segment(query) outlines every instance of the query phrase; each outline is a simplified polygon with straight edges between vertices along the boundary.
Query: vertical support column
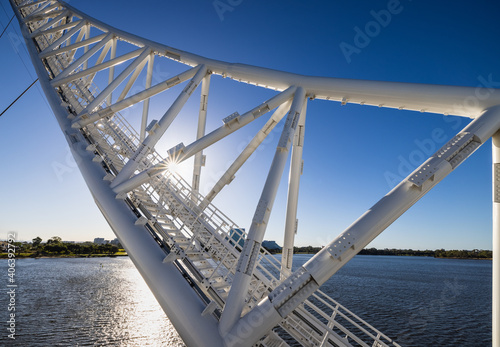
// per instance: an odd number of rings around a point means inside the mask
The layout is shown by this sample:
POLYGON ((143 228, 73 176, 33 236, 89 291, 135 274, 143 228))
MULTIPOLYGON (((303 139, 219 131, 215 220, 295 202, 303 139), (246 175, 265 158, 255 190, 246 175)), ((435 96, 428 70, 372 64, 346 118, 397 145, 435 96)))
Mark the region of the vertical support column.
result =
POLYGON ((225 336, 240 317, 245 303, 245 298, 248 291, 254 269, 260 252, 260 248, 267 226, 278 188, 284 169, 293 137, 297 127, 305 97, 305 91, 302 87, 298 87, 295 92, 293 101, 284 126, 263 190, 255 211, 249 231, 239 258, 231 288, 228 295, 219 324, 219 330, 222 336, 225 336))
MULTIPOLYGON (((370 209, 335 239, 327 245, 305 264, 286 279, 256 306, 236 323, 224 337, 227 346, 231 342, 239 347, 250 347, 274 326, 289 314, 361 250, 471 155, 483 144, 496 133, 496 162, 500 164, 500 139, 497 132, 500 127, 500 105, 489 108, 474 120, 370 209), (241 331, 245 331, 243 340, 242 335, 241 331)), ((494 220, 500 216, 500 208, 496 202, 494 214, 494 220)), ((499 333, 493 326, 494 335, 499 333)), ((498 226, 500 218, 494 225, 498 226)), ((496 181, 500 182, 500 175, 496 181)))
POLYGON ((287 208, 286 213, 284 237, 284 242, 282 252, 282 262, 281 266, 284 273, 280 276, 283 281, 286 273, 291 273, 292 266, 294 241, 298 226, 297 213, 299 188, 303 165, 302 157, 303 149, 307 103, 307 98, 303 106, 297 129, 295 133, 292 150, 289 178, 287 208))
MULTIPOLYGON (((150 98, 145 99, 143 105, 143 110, 141 123, 140 136, 140 142, 144 142, 145 136, 149 111, 150 98)), ((155 57, 154 53, 151 53, 149 59, 147 71, 145 90, 151 87, 154 61, 154 57, 155 57)))
MULTIPOLYGON (((207 72, 207 75, 203 78, 202 82, 199 115, 197 133, 197 140, 201 138, 205 135, 206 120, 208 101, 209 90, 211 74, 207 72)), ((203 151, 200 151, 195 154, 194 159, 193 179, 192 180, 193 200, 199 191, 200 178, 201 172, 201 167, 204 166, 204 160, 203 151)))
POLYGON ((493 218, 492 229, 493 233, 492 237, 493 241, 493 252, 492 295, 492 347, 500 347, 500 130, 492 138, 493 177, 492 187, 493 189, 493 218))
POLYGON ((240 154, 206 196, 204 202, 200 204, 200 208, 203 209, 213 200, 222 189, 232 181, 236 173, 241 167, 250 157, 280 121, 290 108, 291 102, 287 101, 278 107, 271 117, 240 154))
POLYGON ((174 120, 184 106, 188 99, 201 81, 205 77, 207 70, 206 66, 203 64, 199 66, 196 74, 185 87, 176 99, 155 126, 156 129, 150 133, 138 147, 136 151, 125 165, 111 184, 112 189, 130 178, 139 165, 141 161, 154 147, 174 120))
MULTIPOLYGON (((116 56, 117 38, 115 36, 112 40, 110 57, 110 61, 111 60, 117 57, 116 56)), ((109 70, 108 85, 112 83, 114 79, 114 74, 115 68, 113 65, 109 70)), ((111 105, 112 99, 112 93, 110 93, 106 100, 106 103, 108 106, 111 105)))
MULTIPOLYGON (((81 29, 74 43, 78 43, 82 41, 85 35, 87 28, 88 27, 86 27, 81 29)), ((68 52, 68 61, 71 62, 73 61, 73 58, 77 50, 78 49, 74 49, 74 50, 68 52)), ((38 28, 37 32, 39 30, 38 28)), ((87 47, 86 45, 85 47, 87 47)), ((88 51, 88 48, 87 49, 88 51)))
MULTIPOLYGON (((86 24, 85 28, 80 29, 85 32, 83 39, 88 39, 90 36, 90 24, 86 24)), ((84 70, 88 69, 88 59, 84 61, 83 68, 84 70)), ((84 48, 84 54, 88 52, 89 48, 89 45, 85 45, 84 48)))

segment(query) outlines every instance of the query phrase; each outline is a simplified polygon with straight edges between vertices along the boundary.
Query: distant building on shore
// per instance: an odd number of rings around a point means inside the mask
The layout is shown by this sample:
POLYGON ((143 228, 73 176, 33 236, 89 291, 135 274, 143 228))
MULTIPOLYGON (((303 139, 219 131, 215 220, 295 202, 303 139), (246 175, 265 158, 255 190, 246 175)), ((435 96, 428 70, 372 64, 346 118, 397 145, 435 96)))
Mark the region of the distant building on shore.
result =
POLYGON ((275 241, 268 241, 264 240, 262 243, 262 247, 263 247, 270 251, 281 251, 282 247, 278 245, 275 241))
POLYGON ((120 241, 116 238, 110 241, 111 240, 106 240, 103 238, 94 238, 94 239, 93 243, 96 244, 100 245, 109 244, 116 245, 120 245, 120 241))
POLYGON ((99 244, 100 245, 105 244, 107 243, 105 239, 103 238, 94 238, 94 242, 95 244, 99 244))

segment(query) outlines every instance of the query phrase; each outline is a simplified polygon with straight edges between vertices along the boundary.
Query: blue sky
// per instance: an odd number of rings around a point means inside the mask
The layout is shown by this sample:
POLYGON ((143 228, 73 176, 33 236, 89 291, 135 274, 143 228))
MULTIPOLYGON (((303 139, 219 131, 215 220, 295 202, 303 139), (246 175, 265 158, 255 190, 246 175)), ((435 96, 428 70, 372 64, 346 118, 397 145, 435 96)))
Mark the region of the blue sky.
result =
MULTIPOLYGON (((500 5, 485 0, 476 2, 392 1, 233 1, 222 0, 218 2, 197 0, 151 1, 145 6, 137 2, 74 0, 70 4, 106 23, 155 41, 211 58, 260 66, 303 74, 346 78, 454 85, 476 86, 487 81, 500 81, 500 49, 496 42, 500 34, 500 24, 496 18, 500 5), (340 47, 355 46, 358 31, 371 34, 354 53, 347 57, 340 47), (377 15, 385 19, 383 25, 374 25, 377 15), (214 4, 225 7, 227 11, 218 14, 214 4), (390 17, 382 17, 389 9, 393 12, 390 17)), ((299 228, 296 245, 325 245, 387 193, 394 184, 393 178, 403 176, 424 161, 424 156, 436 150, 468 123, 469 119, 353 105, 341 106, 337 103, 315 100, 308 104, 304 157, 305 164, 299 200, 299 228)), ((96 207, 79 173, 71 159, 65 141, 39 88, 33 88, 0 119, 0 239, 10 230, 18 231, 20 240, 29 240, 39 235, 45 240, 56 234, 66 240, 91 240, 95 237, 115 238, 96 207)), ((377 248, 450 249, 491 249, 491 150, 489 142, 370 244, 377 248)), ((214 202, 242 227, 248 228, 275 148, 278 133, 263 151, 259 151, 228 188, 214 202)), ((35 74, 25 50, 19 42, 17 24, 15 19, 0 42, 0 106, 6 107, 32 81, 35 74)), ((240 86, 237 90, 214 76, 212 89, 217 96, 209 101, 209 129, 219 125, 221 119, 234 111, 230 100, 239 99, 239 113, 272 95, 268 91, 240 86)), ((228 138, 224 144, 207 153, 207 166, 202 173, 202 191, 208 187, 245 141, 254 134, 262 123, 258 123, 228 138)), ((281 183, 266 238, 282 242, 287 173, 281 183)), ((8 15, 0 7, 0 24, 6 25, 12 13, 6 0, 0 0, 8 15)), ((188 132, 196 131, 190 119, 176 121, 176 125, 188 132)), ((182 134, 167 134, 175 145, 182 134)))

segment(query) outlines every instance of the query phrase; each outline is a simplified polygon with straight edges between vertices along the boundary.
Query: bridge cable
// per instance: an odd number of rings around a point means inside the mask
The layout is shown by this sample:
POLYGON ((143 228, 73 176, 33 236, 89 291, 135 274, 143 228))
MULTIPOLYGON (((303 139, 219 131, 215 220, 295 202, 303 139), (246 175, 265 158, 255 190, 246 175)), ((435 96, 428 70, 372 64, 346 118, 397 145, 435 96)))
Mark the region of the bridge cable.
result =
POLYGON ((12 17, 8 23, 5 27, 1 34, 0 33, 0 38, 2 37, 5 32, 15 16, 12 16, 12 17))
MULTIPOLYGON (((16 45, 10 36, 9 39, 14 50, 17 54, 19 57, 21 61, 31 78, 34 78, 31 73, 23 59, 18 48, 17 49, 16 45)), ((47 107, 50 111, 51 109, 45 97, 41 91, 40 88, 36 88, 47 106, 47 107)), ((0 0, 0 5, 2 8, 7 17, 9 16, 6 10, 1 1, 0 0)), ((22 34, 17 32, 16 28, 18 27, 14 26, 14 33, 20 37, 23 37, 22 34)), ((21 44, 21 45, 28 56, 29 58, 30 56, 25 46, 26 45, 21 44)), ((7 24, 6 28, 9 26, 10 22, 9 20, 9 24, 7 24)))
POLYGON ((19 95, 6 109, 0 113, 0 117, 1 116, 12 106, 30 89, 38 80, 38 77, 34 82, 19 95))

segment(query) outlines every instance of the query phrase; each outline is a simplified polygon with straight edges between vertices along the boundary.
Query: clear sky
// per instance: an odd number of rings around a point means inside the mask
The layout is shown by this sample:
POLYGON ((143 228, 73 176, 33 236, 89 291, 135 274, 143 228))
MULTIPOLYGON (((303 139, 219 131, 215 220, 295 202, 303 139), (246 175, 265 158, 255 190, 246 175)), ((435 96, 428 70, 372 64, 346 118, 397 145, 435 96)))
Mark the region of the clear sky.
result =
MULTIPOLYGON (((70 4, 106 23, 152 40, 211 58, 260 66, 308 75, 404 82, 475 86, 489 80, 491 85, 500 86, 499 4, 489 0, 467 1, 301 1, 225 0, 215 1, 185 0, 140 2, 118 1, 72 0, 70 4), (371 34, 364 41, 357 37, 359 32, 371 34), (382 15, 391 11, 390 17, 382 15)), ((395 185, 394 176, 402 178, 426 159, 423 155, 437 149, 468 123, 468 119, 352 105, 341 106, 337 103, 315 100, 308 104, 304 153, 305 163, 299 202, 299 228, 296 245, 325 245, 387 193, 395 185)), ((33 88, 0 119, 0 240, 9 230, 17 231, 21 240, 29 240, 39 235, 45 240, 56 234, 66 240, 91 240, 95 237, 115 238, 96 206, 71 158, 66 143, 39 88, 33 88)), ((491 146, 488 142, 467 161, 383 233, 371 245, 378 248, 449 249, 491 249, 491 146)), ((275 148, 276 137, 245 166, 232 184, 214 202, 242 227, 248 228, 275 148)), ((0 108, 4 108, 34 80, 35 72, 18 35, 18 25, 15 19, 0 42, 0 108)), ((236 151, 259 128, 259 124, 229 137, 225 145, 228 155, 207 152, 207 166, 202 173, 202 191, 207 190, 236 151)), ((285 173, 265 239, 282 242, 287 177, 285 173)), ((228 99, 242 99, 241 114, 256 103, 244 100, 265 100, 270 93, 248 88, 248 94, 237 92, 214 79, 214 83, 228 99)), ((209 130, 219 125, 222 118, 233 112, 230 107, 214 98, 209 105, 209 130)), ((13 14, 7 1, 0 0, 7 14, 0 7, 0 23, 5 26, 13 14)), ((195 133, 195 125, 188 122, 179 127, 195 133)))

